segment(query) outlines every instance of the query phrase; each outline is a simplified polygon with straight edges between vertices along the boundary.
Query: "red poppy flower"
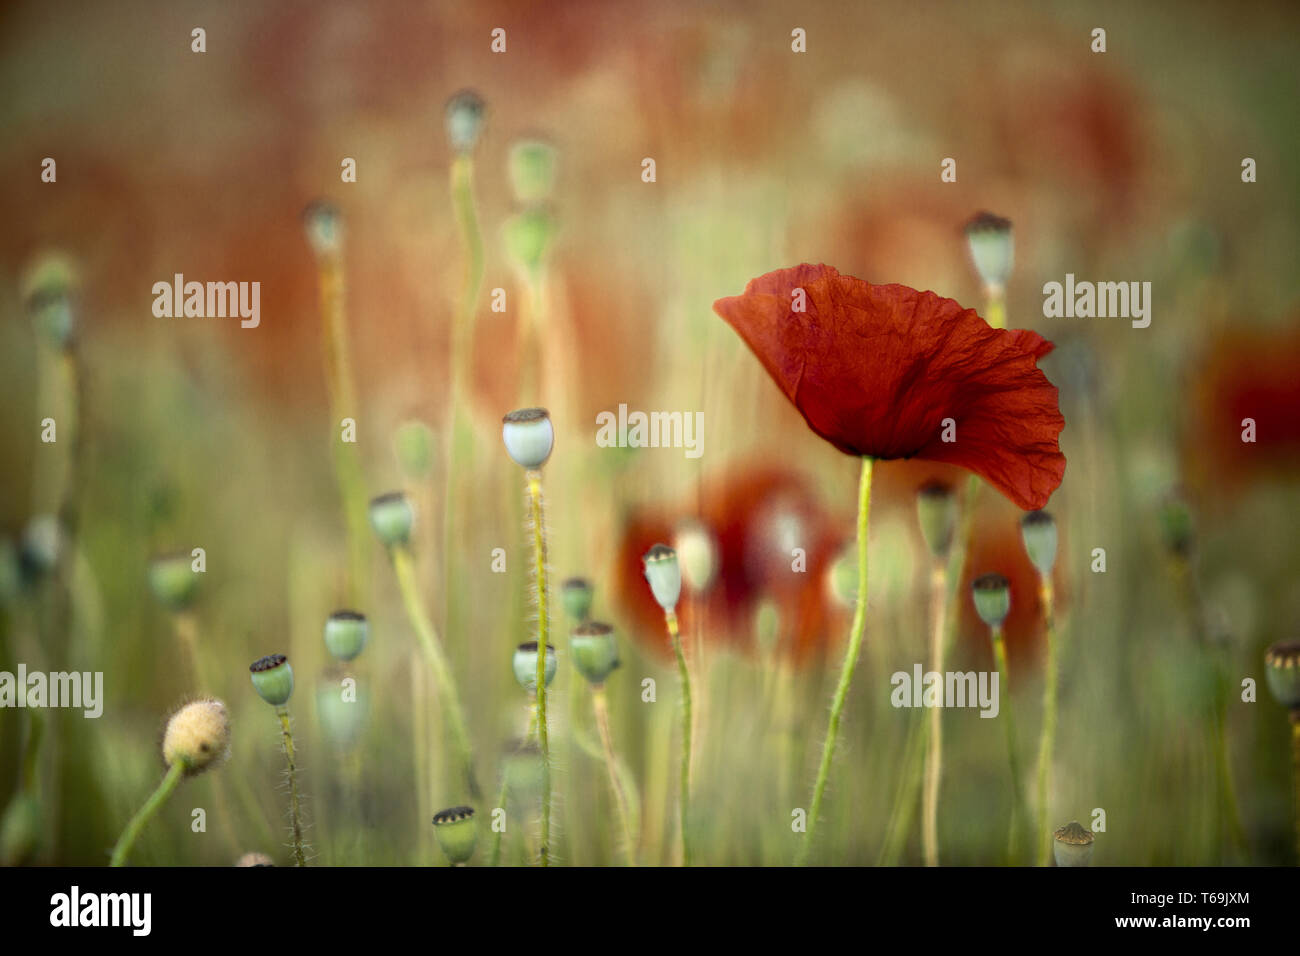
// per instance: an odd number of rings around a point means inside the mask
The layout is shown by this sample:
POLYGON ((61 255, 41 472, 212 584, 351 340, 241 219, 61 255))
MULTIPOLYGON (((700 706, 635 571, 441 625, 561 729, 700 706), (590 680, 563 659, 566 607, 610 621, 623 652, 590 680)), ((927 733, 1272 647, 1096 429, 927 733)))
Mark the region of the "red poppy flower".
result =
POLYGON ((1023 509, 1041 509, 1063 478, 1065 463, 1057 438, 1065 423, 1058 406, 1057 391, 1036 364, 1054 346, 1031 330, 995 330, 974 312, 949 299, 899 285, 873 285, 824 265, 803 265, 767 274, 750 282, 743 295, 717 300, 713 309, 737 330, 814 432, 849 454, 883 459, 918 458, 960 465, 982 476, 1023 509), (944 419, 955 422, 955 435, 945 435, 944 419))

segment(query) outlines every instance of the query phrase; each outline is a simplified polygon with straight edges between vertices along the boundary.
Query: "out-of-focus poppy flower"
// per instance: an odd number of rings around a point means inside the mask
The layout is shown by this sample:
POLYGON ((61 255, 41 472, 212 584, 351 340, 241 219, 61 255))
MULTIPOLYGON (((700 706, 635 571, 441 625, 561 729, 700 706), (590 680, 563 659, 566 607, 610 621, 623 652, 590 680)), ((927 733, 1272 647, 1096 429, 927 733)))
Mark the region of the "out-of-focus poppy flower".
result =
POLYGON ((699 507, 657 508, 632 514, 625 521, 615 569, 615 599, 630 619, 628 631, 666 656, 672 654, 663 624, 663 614, 643 579, 641 557, 654 543, 675 541, 684 527, 693 533, 708 531, 716 545, 716 566, 708 589, 696 595, 688 585, 676 610, 688 643, 699 633, 708 644, 728 643, 743 647, 753 647, 756 615, 762 600, 772 600, 779 617, 779 649, 798 658, 828 646, 835 623, 825 588, 826 573, 843 543, 843 527, 818 502, 806 483, 793 473, 779 470, 746 468, 706 488, 699 507), (804 549, 803 570, 796 570, 792 549, 804 549))
POLYGON ((814 432, 849 454, 883 459, 918 458, 960 465, 982 476, 1025 510, 1041 509, 1062 479, 1066 462, 1057 442, 1063 423, 1056 390, 1036 364, 1051 350, 1052 344, 1030 330, 994 330, 971 309, 964 309, 954 301, 899 285, 873 285, 824 265, 805 264, 752 279, 743 295, 719 299, 713 307, 741 335, 814 432), (955 423, 955 434, 945 428, 945 418, 955 423))

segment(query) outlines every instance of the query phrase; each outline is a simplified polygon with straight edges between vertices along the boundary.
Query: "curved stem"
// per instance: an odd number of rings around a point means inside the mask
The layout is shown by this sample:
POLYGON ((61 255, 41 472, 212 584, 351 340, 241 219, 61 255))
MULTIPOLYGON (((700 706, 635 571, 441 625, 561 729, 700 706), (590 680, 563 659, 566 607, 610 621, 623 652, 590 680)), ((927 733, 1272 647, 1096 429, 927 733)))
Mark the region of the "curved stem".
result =
POLYGON ((865 627, 868 575, 867 548, 873 463, 872 457, 864 456, 862 460, 859 487, 857 526, 857 548, 858 578, 855 611, 848 644, 838 684, 833 697, 827 734, 815 783, 808 820, 808 829, 797 859, 799 866, 805 863, 813 845, 824 792, 829 775, 843 710, 859 654, 865 627))
POLYGON ((132 847, 143 827, 175 790, 184 774, 185 768, 182 761, 177 760, 169 768, 163 779, 153 793, 124 829, 113 851, 109 866, 116 867, 123 866, 132 847))
POLYGON ((613 746, 609 720, 608 708, 604 685, 592 687, 593 708, 602 745, 607 770, 614 795, 621 828, 623 832, 628 865, 636 866, 636 842, 632 827, 627 795, 624 789, 617 765, 617 760, 613 746))
POLYGON ((535 685, 538 737, 542 763, 541 798, 540 863, 544 867, 549 865, 549 848, 551 800, 549 745, 546 706, 547 691, 545 676, 548 641, 548 601, 547 562, 540 472, 531 469, 527 474, 527 481, 533 539, 533 557, 539 612, 537 666, 535 685))
POLYGON ((999 677, 1000 694, 1005 694, 1005 717, 1004 726, 1006 733, 1010 773, 1012 778, 1013 796, 1012 818, 1008 841, 1008 857, 1010 862, 1014 862, 1019 846, 1019 830, 1022 826, 1025 809, 1013 708, 1008 677, 1007 659, 1002 629, 1000 625, 990 631, 999 677))
POLYGON ((306 865, 301 817, 300 797, 297 782, 295 751, 289 712, 286 706, 277 707, 276 712, 280 722, 284 751, 286 756, 290 796, 291 822, 295 865, 301 867, 306 865))
MULTIPOLYGON (((929 727, 928 748, 925 770, 923 797, 922 832, 923 857, 926 866, 938 866, 937 808, 942 774, 942 707, 933 707, 928 714, 929 727)), ((943 675, 947 582, 946 569, 942 563, 934 568, 931 580, 931 668, 935 672, 943 675)))
POLYGON ((436 630, 419 595, 413 560, 408 548, 402 545, 393 547, 391 554, 406 612, 433 673, 447 722, 450 728, 471 796, 476 799, 481 796, 473 764, 473 754, 463 709, 454 677, 436 630))
POLYGON ((1052 856, 1052 831, 1048 809, 1048 780, 1057 720, 1057 654, 1054 611, 1054 594, 1051 579, 1044 575, 1041 580, 1040 589, 1045 624, 1046 662, 1043 721, 1039 745, 1037 775, 1037 810, 1039 817, 1038 866, 1048 866, 1052 856))

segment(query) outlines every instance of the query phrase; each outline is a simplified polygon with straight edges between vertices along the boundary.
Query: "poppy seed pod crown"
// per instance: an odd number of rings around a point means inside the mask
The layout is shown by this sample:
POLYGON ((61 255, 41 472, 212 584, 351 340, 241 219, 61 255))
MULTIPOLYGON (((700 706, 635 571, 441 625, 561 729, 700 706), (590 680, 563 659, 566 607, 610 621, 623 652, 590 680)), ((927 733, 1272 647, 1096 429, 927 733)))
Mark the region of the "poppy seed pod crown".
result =
POLYGON ((984 623, 994 629, 1001 627, 1010 611, 1009 581, 1002 574, 990 573, 976 578, 972 583, 972 596, 977 612, 984 623))
POLYGON ((260 697, 272 706, 281 706, 288 702, 294 689, 293 671, 284 654, 273 654, 262 657, 249 666, 252 684, 260 697))
POLYGON ((671 548, 661 544, 655 544, 643 557, 644 575, 651 588, 656 601, 665 612, 673 611, 680 599, 682 579, 676 552, 671 548))
POLYGON ((554 430, 546 408, 528 408, 512 411, 503 417, 502 437, 510 457, 523 468, 533 470, 540 468, 550 457, 554 443, 554 430))

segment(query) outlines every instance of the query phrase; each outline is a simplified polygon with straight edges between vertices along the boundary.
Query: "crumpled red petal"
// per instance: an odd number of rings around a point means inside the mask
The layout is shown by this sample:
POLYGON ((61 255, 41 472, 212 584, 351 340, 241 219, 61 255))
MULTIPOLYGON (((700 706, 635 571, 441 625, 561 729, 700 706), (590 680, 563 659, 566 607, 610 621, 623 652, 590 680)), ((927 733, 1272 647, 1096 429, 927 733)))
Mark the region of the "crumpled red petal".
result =
POLYGON ((738 332, 813 430, 845 453, 885 459, 920 458, 959 465, 979 474, 1025 510, 1041 509, 1063 478, 1066 463, 1057 439, 1065 423, 1058 406, 1058 391, 1037 366, 1037 360, 1051 351, 1053 344, 1030 330, 994 330, 976 312, 948 299, 900 285, 874 285, 823 265, 805 264, 754 278, 741 295, 715 301, 714 310, 738 332), (943 442, 944 419, 955 421, 955 441, 943 442), (804 290, 805 311, 794 311, 796 289, 804 290))

